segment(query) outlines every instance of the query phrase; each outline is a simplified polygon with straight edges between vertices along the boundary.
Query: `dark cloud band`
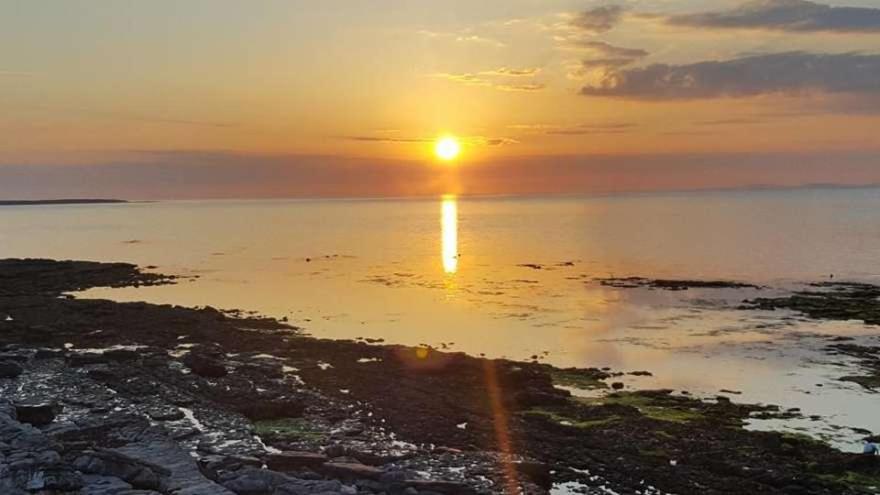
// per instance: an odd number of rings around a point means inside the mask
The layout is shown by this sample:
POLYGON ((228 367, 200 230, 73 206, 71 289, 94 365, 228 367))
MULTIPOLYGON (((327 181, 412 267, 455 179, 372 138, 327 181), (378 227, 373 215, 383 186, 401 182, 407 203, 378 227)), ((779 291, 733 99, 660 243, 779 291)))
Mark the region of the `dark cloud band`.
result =
POLYGON ((673 16, 666 19, 668 24, 701 28, 730 29, 760 29, 799 32, 830 31, 843 32, 880 32, 880 9, 859 7, 834 7, 805 0, 754 0, 729 10, 673 16))
POLYGON ((819 54, 800 52, 788 52, 746 57, 723 61, 710 61, 681 65, 656 64, 644 67, 610 70, 598 81, 582 88, 581 93, 585 95, 620 97, 652 100, 730 97, 744 97, 772 93, 793 93, 809 91, 835 93, 880 94, 880 55, 869 55, 853 53, 835 54, 819 54))

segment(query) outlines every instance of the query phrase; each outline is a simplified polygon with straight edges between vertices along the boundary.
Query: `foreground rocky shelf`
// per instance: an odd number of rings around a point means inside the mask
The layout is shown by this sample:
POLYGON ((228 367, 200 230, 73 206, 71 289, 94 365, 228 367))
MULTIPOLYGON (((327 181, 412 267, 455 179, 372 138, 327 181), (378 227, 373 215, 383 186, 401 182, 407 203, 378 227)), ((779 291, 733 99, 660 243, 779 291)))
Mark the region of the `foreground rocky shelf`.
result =
POLYGON ((8 259, 0 264, 0 493, 164 494, 449 493, 545 493, 553 487, 577 493, 799 493, 812 494, 875 493, 880 483, 880 465, 874 457, 845 454, 810 439, 778 433, 745 431, 741 426, 747 418, 792 414, 772 407, 736 404, 725 398, 702 401, 671 391, 619 392, 594 400, 577 399, 556 385, 603 387, 611 375, 603 370, 560 370, 543 364, 481 359, 427 349, 309 338, 287 323, 214 310, 70 298, 65 293, 90 287, 173 283, 173 279, 141 272, 131 265, 8 259))

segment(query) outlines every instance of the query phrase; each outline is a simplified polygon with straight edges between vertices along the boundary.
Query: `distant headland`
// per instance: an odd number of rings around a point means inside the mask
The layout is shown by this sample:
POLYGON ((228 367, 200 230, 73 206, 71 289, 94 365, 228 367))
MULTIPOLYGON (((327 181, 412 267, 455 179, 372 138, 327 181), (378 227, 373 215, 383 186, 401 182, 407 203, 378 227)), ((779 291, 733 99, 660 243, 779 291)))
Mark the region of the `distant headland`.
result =
POLYGON ((27 206, 50 205, 65 205, 88 204, 106 204, 129 203, 125 200, 115 199, 48 199, 46 200, 0 200, 0 206, 27 206))

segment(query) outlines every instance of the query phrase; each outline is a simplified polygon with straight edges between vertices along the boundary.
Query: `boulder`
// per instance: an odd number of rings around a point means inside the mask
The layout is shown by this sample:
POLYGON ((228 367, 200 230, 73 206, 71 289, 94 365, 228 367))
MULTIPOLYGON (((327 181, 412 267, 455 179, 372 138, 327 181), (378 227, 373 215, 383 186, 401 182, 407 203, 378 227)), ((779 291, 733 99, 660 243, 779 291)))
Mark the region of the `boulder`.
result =
POLYGON ((179 408, 169 407, 152 408, 147 411, 148 416, 155 421, 172 421, 179 420, 184 418, 184 413, 179 408))
POLYGON ((220 378, 227 375, 227 370, 220 360, 214 357, 205 354, 197 353, 189 353, 182 360, 185 365, 195 374, 207 378, 220 378))
POLYGON ((15 378, 23 373, 23 368, 18 364, 12 361, 0 361, 0 378, 15 378))
POLYGON ((28 423, 35 426, 41 426, 49 424, 55 419, 56 414, 61 412, 62 406, 52 402, 48 403, 15 404, 16 418, 23 423, 28 423))

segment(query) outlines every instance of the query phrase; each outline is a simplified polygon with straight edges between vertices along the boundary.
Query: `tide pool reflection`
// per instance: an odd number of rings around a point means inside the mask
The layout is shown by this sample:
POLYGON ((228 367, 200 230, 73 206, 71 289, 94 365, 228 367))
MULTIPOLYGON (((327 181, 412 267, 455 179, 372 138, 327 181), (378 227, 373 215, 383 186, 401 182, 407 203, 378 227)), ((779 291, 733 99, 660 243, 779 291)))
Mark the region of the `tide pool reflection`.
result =
POLYGON ((450 274, 456 273, 458 268, 458 228, 457 197, 448 195, 443 197, 441 209, 442 252, 442 262, 445 273, 450 274))

